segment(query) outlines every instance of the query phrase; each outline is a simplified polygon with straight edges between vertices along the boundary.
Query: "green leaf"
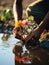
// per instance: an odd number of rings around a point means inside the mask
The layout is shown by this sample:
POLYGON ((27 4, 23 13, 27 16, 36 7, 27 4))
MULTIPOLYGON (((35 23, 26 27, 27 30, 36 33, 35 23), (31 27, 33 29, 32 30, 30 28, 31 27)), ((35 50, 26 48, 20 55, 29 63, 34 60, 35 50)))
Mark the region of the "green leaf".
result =
POLYGON ((30 16, 29 15, 28 20, 33 21, 34 20, 34 16, 30 16))
POLYGON ((1 19, 3 21, 10 20, 11 19, 13 15, 12 10, 8 8, 4 8, 2 12, 1 19))
POLYGON ((4 8, 2 12, 2 15, 6 15, 6 12, 7 8, 4 8))
POLYGON ((6 10, 6 15, 8 16, 12 16, 13 14, 11 10, 9 9, 6 10))
POLYGON ((2 15, 1 18, 2 21, 6 21, 6 16, 2 15))

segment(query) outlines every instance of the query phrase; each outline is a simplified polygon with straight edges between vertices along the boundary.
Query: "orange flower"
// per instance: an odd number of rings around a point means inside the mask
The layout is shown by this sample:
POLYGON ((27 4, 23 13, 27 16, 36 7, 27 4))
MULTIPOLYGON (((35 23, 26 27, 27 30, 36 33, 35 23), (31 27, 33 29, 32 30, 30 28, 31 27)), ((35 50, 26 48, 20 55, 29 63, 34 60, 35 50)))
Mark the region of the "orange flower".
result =
POLYGON ((22 58, 17 55, 15 55, 15 60, 20 63, 21 63, 22 59, 22 58))
POLYGON ((23 21, 19 20, 19 25, 22 26, 22 22, 23 21))
POLYGON ((15 27, 18 28, 19 26, 19 22, 15 22, 15 27))
POLYGON ((20 20, 15 23, 15 27, 18 28, 22 26, 22 21, 20 20))

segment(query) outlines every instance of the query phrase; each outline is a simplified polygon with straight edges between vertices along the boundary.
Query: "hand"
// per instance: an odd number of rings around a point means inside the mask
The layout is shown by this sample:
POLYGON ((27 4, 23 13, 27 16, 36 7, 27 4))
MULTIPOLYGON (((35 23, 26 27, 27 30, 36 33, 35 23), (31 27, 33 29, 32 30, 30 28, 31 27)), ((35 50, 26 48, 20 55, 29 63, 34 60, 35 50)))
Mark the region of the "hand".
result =
POLYGON ((17 31, 16 26, 13 30, 13 34, 15 38, 16 37, 17 31))
POLYGON ((26 44, 31 38, 35 38, 33 39, 38 40, 40 36, 41 32, 40 34, 40 30, 37 26, 37 28, 31 31, 25 39, 26 44))
POLYGON ((15 38, 22 40, 23 40, 23 33, 21 29, 19 27, 19 29, 15 27, 13 30, 13 34, 15 38))

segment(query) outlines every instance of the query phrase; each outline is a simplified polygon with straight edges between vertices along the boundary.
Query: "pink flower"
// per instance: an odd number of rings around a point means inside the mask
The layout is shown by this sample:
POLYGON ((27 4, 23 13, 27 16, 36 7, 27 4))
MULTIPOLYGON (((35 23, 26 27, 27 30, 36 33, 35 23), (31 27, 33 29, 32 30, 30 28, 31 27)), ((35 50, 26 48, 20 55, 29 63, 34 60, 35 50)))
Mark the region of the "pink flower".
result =
POLYGON ((29 22, 27 18, 26 20, 23 20, 22 24, 23 22, 23 26, 26 30, 27 29, 30 23, 30 20, 29 22))
POLYGON ((27 56, 23 56, 22 58, 22 62, 26 64, 29 62, 29 57, 27 56))

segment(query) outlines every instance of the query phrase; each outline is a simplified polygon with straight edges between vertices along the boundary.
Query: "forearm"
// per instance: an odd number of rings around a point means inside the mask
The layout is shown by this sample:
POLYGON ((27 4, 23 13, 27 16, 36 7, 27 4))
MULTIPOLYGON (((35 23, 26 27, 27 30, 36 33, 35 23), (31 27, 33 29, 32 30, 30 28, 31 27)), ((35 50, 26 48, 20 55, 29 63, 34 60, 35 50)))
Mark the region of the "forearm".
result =
POLYGON ((45 29, 48 24, 49 26, 49 11, 41 22, 38 27, 40 29, 40 33, 45 29))
POLYGON ((13 6, 13 13, 15 21, 18 21, 18 16, 16 8, 16 4, 17 0, 15 0, 13 6))
POLYGON ((22 18, 22 10, 23 12, 22 4, 22 0, 18 0, 16 3, 16 7, 18 16, 18 20, 21 20, 22 18))
POLYGON ((16 21, 22 19, 22 9, 23 11, 22 4, 22 0, 16 0, 18 1, 15 0, 14 3, 13 8, 13 12, 15 20, 16 21))
POLYGON ((40 36, 41 34, 46 27, 48 24, 49 26, 49 11, 43 20, 42 20, 38 27, 34 30, 31 31, 33 32, 30 32, 30 34, 25 38, 25 42, 27 42, 35 35, 37 34, 32 35, 34 34, 31 34, 34 32, 33 31, 38 30, 40 36))

